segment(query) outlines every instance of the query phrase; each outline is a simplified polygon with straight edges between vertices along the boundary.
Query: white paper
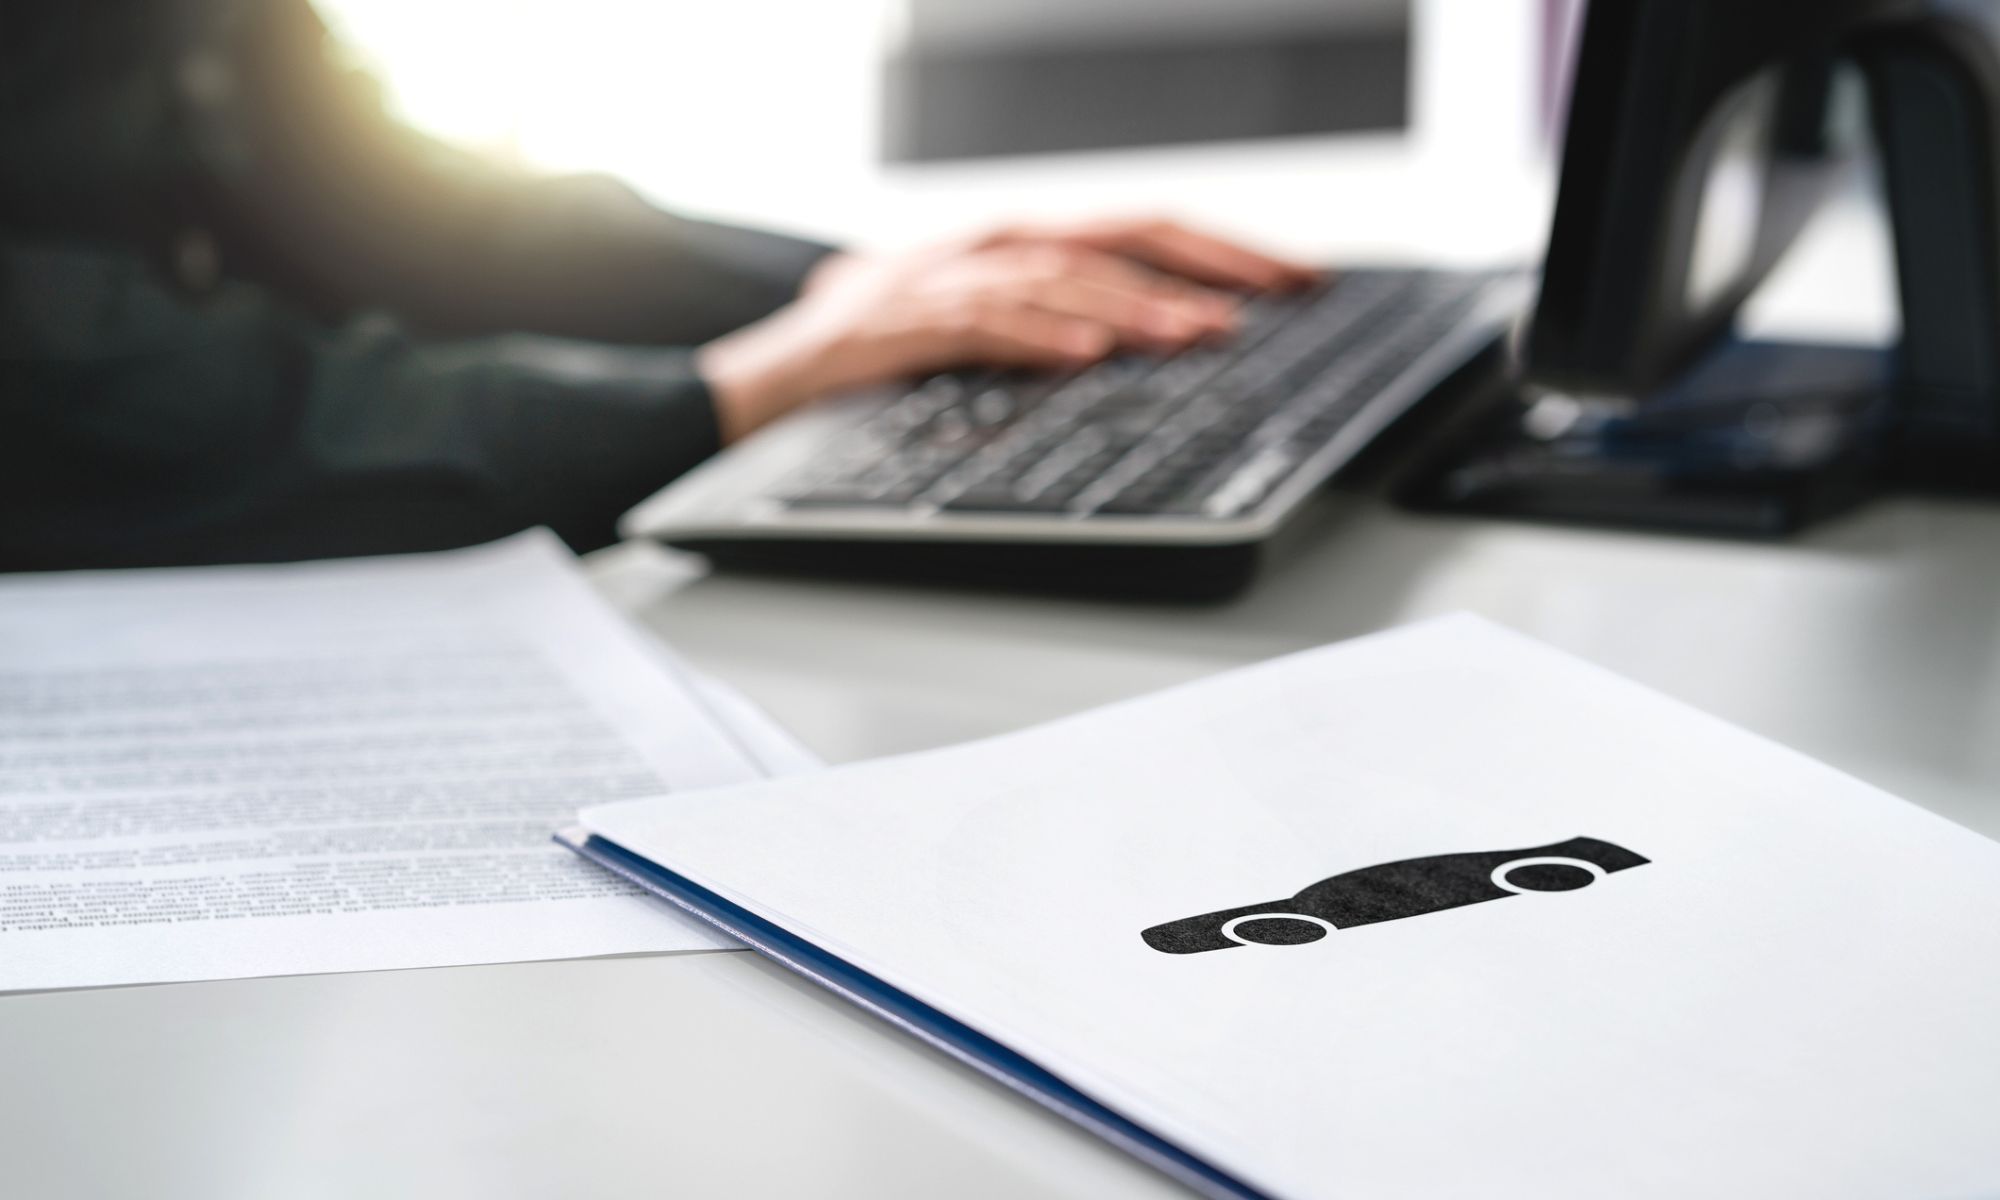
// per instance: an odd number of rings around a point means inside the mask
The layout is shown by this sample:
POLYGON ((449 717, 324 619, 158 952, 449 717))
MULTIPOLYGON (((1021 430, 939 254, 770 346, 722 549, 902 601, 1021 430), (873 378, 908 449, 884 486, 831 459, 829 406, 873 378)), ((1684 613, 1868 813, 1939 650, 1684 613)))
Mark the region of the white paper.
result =
POLYGON ((685 666, 655 641, 668 665, 684 673, 708 713, 757 766, 760 775, 773 778, 799 774, 822 768, 822 760, 740 691, 720 679, 685 666))
POLYGON ((2000 1192, 2000 845, 1795 754, 1493 626, 1464 617, 1335 646, 985 743, 659 803, 587 809, 584 825, 762 914, 1025 1053, 1099 1099, 1262 1189, 1281 1196, 1971 1196, 2000 1192), (1431 855, 1536 847, 1583 836, 1646 858, 1573 891, 1518 895, 1339 929, 1309 943, 1164 954, 1140 938, 1147 927, 1290 897, 1319 879, 1431 855))
POLYGON ((547 839, 582 803, 743 781, 798 762, 799 751, 739 697, 692 675, 600 602, 554 537, 542 532, 467 551, 319 564, 34 576, 0 580, 0 990, 422 966, 719 947, 716 936, 579 863, 547 839))

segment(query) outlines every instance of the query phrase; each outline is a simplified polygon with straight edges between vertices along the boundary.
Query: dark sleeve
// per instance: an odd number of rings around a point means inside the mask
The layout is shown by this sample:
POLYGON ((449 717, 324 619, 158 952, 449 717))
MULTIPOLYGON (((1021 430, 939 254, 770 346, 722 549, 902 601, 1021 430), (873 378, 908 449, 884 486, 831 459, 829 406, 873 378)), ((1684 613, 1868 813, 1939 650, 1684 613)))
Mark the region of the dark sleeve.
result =
MULTIPOLYGON (((527 334, 438 342, 416 339, 388 318, 370 318, 332 329, 273 306, 254 288, 233 288, 196 307, 146 282, 90 288, 91 257, 64 252, 11 257, 11 298, 51 295, 50 283, 87 297, 92 312, 116 311, 72 353, 44 337, 38 353, 0 355, 0 568, 41 569, 275 560, 428 550, 482 541, 535 525, 550 525, 579 552, 609 543, 619 514, 715 450, 717 434, 710 397, 681 349, 614 346, 527 334)), ((17 320, 9 340, 36 335, 17 320)), ((131 270, 108 258, 102 272, 131 270)))
POLYGON ((307 0, 214 0, 176 4, 103 0, 91 4, 51 5, 37 21, 11 30, 17 45, 4 51, 11 97, 0 210, 16 228, 88 223, 85 234, 144 240, 171 272, 257 280, 325 320, 385 309, 419 332, 443 336, 528 332, 632 344, 696 344, 762 317, 794 297, 806 273, 831 249, 813 241, 676 216, 602 177, 548 177, 502 167, 416 134, 386 114, 372 80, 348 67, 307 0))

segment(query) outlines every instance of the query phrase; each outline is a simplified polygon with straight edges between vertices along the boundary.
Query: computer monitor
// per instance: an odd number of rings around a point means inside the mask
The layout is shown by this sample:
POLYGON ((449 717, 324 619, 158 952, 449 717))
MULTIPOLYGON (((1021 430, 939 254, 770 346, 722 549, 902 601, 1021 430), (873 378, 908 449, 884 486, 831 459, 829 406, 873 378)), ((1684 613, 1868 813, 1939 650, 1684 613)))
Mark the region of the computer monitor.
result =
POLYGON ((1738 308, 1781 257, 1842 173, 1843 162, 1825 136, 1835 30, 1824 23, 1778 22, 1772 10, 1802 7, 1731 0, 1620 0, 1592 5, 1582 34, 1570 105, 1556 215, 1545 259, 1543 288, 1529 332, 1525 373, 1535 383, 1593 395, 1641 396, 1668 380, 1726 329, 1738 308))
POLYGON ((1750 532, 1784 532, 1846 503, 1882 478, 2000 492, 2000 37, 1999 0, 1602 0, 1585 14, 1541 294, 1504 390, 1524 419, 1485 438, 1417 490, 1431 503, 1491 511, 1750 532), (1885 355, 1838 347, 1744 345, 1730 336, 1738 308, 1779 261, 1829 190, 1853 174, 1847 145, 1827 133, 1833 79, 1842 71, 1861 81, 1891 216, 1904 320, 1901 344, 1885 355), (1538 408, 1585 418, 1536 422, 1538 408))

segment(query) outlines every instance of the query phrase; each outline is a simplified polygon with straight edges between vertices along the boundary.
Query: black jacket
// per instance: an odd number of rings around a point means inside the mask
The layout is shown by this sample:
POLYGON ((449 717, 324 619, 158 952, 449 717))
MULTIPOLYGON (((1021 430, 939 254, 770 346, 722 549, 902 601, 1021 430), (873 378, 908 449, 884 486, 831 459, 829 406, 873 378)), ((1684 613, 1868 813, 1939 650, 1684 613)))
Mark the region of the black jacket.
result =
POLYGON ((711 401, 684 348, 756 319, 789 300, 825 246, 669 215, 607 179, 520 176, 417 136, 385 117, 370 81, 346 69, 306 0, 88 0, 87 4, 0 1, 0 569, 30 569, 279 559, 444 548, 547 523, 580 550, 609 542, 616 515, 716 448, 711 401))

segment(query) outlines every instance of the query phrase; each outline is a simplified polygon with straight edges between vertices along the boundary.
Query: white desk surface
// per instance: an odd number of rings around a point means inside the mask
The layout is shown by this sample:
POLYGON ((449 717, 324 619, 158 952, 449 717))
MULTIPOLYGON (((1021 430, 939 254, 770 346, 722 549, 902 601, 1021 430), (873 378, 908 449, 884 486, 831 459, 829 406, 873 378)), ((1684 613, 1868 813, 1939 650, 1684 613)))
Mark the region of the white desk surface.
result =
MULTIPOLYGON (((11 1196, 287 1197, 348 1196, 1166 1196, 1176 1189, 1117 1153, 745 953, 729 953, 228 982, 0 997, 0 1191, 11 1196)), ((1243 599, 1221 608, 1170 608, 710 576, 654 550, 621 548, 592 563, 605 591, 707 669, 740 687, 829 760, 844 761, 991 734, 1277 654, 1453 609, 1480 612, 1830 762, 1994 837, 2000 825, 2000 507, 1913 500, 1885 501, 1789 545, 1758 545, 1416 517, 1338 493, 1317 506, 1306 541, 1243 599)), ((1839 216, 1789 286, 1826 323, 1864 331, 1882 326, 1882 308, 1853 301, 1885 268, 1861 226, 1839 216)), ((1233 155, 1190 152, 1131 171, 1125 190, 1149 193, 1178 166, 1206 206, 1229 200, 1213 169, 1233 155)), ((1487 244, 1531 244, 1539 221, 1532 185, 1504 203, 1487 244)), ((1355 156, 1372 212, 1388 213, 1395 174, 1366 149, 1355 156)), ((1118 172, 1080 159, 1078 193, 1119 204, 1118 172)), ((1293 212, 1291 245, 1315 244, 1323 216, 1293 212)), ((980 196, 976 170, 932 190, 980 196)), ((1396 241, 1354 229, 1355 246, 1396 241)), ((1271 171, 1240 182, 1260 193, 1271 171)))

